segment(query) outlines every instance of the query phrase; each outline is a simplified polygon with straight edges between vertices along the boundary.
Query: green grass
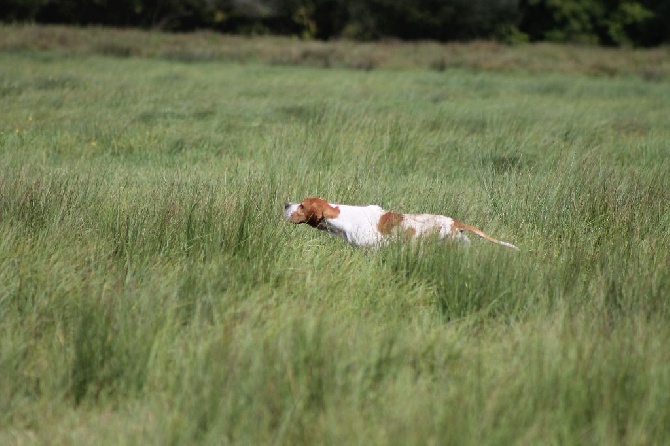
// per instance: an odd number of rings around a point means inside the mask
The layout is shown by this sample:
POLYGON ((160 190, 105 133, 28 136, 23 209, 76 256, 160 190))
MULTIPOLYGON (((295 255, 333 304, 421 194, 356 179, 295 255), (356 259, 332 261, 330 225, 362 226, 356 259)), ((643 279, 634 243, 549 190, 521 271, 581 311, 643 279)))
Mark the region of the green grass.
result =
MULTIPOLYGON (((578 73, 452 69, 326 69, 224 60, 193 61, 20 50, 0 53, 0 422, 0 444, 661 444, 670 442, 670 302, 670 84, 637 76, 593 77, 578 73), (339 202, 382 205, 396 211, 441 213, 462 219, 522 248, 518 253, 474 239, 469 248, 428 242, 419 246, 391 245, 377 251, 352 248, 340 240, 281 220, 282 203, 315 194, 339 202)), ((526 58, 542 57, 541 48, 526 48, 526 58)))

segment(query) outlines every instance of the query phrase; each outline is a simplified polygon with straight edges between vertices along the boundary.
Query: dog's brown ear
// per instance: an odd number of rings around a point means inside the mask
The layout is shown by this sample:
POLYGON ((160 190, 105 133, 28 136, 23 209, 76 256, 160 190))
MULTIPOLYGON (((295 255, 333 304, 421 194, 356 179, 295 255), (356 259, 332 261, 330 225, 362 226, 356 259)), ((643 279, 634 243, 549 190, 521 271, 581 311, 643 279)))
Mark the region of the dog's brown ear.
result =
POLYGON ((306 223, 316 228, 324 218, 330 219, 335 218, 339 215, 340 211, 338 207, 331 206, 327 201, 316 197, 311 197, 303 200, 301 204, 305 217, 306 223))
POLYGON ((329 219, 333 219, 338 217, 340 213, 340 211, 339 207, 335 206, 331 206, 330 204, 326 204, 326 206, 323 210, 323 217, 329 219))

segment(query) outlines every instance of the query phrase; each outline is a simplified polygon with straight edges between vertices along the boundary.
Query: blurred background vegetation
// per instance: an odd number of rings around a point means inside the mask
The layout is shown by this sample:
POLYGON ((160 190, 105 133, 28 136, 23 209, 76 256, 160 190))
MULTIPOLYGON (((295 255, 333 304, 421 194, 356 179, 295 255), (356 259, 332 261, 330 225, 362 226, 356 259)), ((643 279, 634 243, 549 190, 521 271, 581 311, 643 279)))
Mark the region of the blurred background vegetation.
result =
POLYGON ((198 29, 210 29, 222 32, 242 34, 274 34, 298 36, 302 38, 326 40, 336 38, 367 40, 388 39, 456 41, 492 39, 507 43, 538 41, 597 44, 611 46, 655 46, 670 43, 670 3, 666 0, 3 0, 4 5, 0 10, 0 20, 6 23, 39 23, 138 27, 174 31, 190 31, 198 29))

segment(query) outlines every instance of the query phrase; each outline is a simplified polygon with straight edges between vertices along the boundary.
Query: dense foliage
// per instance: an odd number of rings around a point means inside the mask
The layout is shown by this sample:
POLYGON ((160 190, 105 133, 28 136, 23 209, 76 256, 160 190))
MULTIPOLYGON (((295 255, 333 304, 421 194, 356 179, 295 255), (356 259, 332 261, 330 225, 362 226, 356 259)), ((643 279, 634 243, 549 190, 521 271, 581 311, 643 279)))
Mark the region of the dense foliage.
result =
POLYGON ((65 0, 4 0, 5 6, 0 12, 0 19, 6 22, 64 23, 86 25, 136 26, 179 31, 207 28, 236 33, 268 33, 298 35, 305 38, 325 39, 343 37, 366 40, 384 38, 453 40, 494 39, 508 42, 548 40, 558 42, 582 42, 612 45, 634 45, 651 46, 670 42, 670 4, 664 0, 361 0, 65 0))

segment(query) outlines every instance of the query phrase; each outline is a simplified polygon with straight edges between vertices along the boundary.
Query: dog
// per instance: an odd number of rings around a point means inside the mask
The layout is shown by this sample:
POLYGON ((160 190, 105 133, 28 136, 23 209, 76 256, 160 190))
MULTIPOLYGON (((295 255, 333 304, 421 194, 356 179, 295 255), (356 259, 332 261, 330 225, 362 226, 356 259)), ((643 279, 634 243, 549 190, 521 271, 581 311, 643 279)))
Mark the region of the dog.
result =
POLYGON ((403 214, 385 210, 378 205, 356 206, 330 203, 323 199, 311 196, 298 203, 284 203, 284 217, 290 222, 296 224, 306 224, 317 229, 342 238, 349 243, 356 246, 376 247, 393 238, 414 239, 429 236, 436 236, 440 239, 450 239, 470 243, 464 231, 469 231, 490 242, 516 250, 520 248, 510 243, 494 239, 477 228, 446 216, 429 214, 403 214))

